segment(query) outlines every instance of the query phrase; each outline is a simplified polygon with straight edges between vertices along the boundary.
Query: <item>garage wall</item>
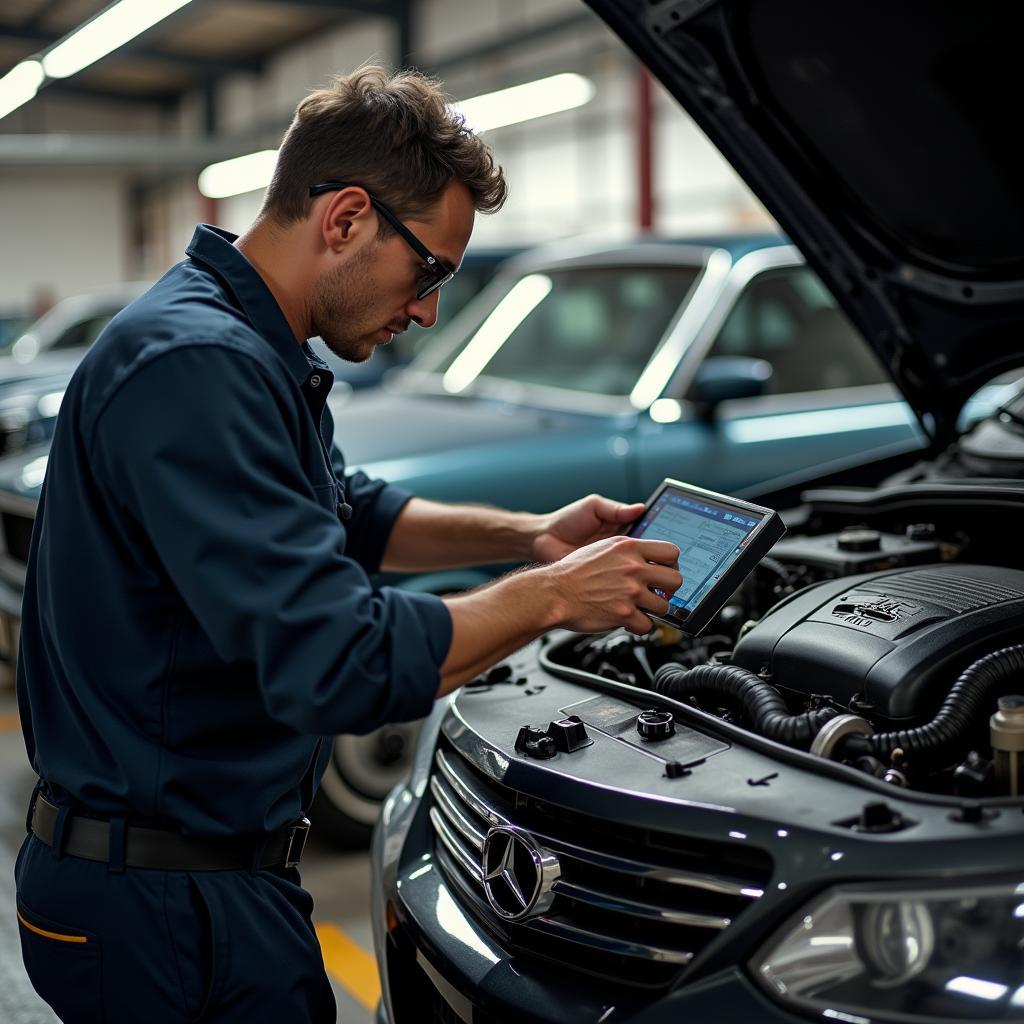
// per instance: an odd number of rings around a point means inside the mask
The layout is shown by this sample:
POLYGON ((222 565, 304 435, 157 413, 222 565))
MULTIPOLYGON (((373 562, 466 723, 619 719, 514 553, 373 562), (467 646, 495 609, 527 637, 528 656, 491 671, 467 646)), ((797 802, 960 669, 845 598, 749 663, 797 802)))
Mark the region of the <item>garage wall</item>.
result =
MULTIPOLYGON (((0 245, 0 313, 31 310, 35 305, 133 278, 134 268, 130 257, 127 177, 107 170, 74 168, 0 167, 0 232, 6 244, 0 245)), ((3 133, 33 132, 38 133, 75 132, 156 134, 168 126, 167 118, 151 108, 131 104, 97 103, 44 94, 3 120, 3 133)))
POLYGON ((30 311, 34 306, 127 279, 127 216, 123 178, 99 171, 80 171, 72 176, 62 172, 34 169, 30 172, 0 171, 0 231, 5 241, 0 247, 0 311, 30 311))

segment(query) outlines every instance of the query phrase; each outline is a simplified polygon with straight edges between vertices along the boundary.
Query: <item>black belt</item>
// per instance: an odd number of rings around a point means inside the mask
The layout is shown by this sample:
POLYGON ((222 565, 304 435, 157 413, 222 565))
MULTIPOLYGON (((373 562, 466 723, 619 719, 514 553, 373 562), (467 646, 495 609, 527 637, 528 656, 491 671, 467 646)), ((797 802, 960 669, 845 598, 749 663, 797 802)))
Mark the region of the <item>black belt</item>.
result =
MULTIPOLYGON (((299 863, 310 827, 309 819, 303 817, 297 824, 269 835, 262 841, 249 837, 189 837, 173 831, 127 825, 124 830, 124 862, 124 867, 188 871, 227 870, 250 870, 254 867, 261 868, 293 867, 299 863), (263 848, 257 861, 256 854, 260 844, 263 848)), ((107 821, 69 814, 65 822, 61 845, 63 854, 108 864, 111 859, 109 847, 110 825, 107 821)), ((30 816, 30 831, 46 845, 53 846, 55 828, 60 810, 41 795, 37 795, 30 816)))

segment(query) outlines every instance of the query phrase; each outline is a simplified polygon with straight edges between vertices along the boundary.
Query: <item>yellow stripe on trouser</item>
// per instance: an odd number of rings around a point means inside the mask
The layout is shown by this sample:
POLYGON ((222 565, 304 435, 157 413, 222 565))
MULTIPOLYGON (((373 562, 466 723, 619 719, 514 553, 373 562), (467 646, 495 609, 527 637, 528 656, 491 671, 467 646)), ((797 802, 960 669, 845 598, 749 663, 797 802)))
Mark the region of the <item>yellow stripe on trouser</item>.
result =
POLYGON ((369 1010, 374 1010, 380 998, 381 991, 377 967, 375 959, 337 927, 329 923, 316 924, 316 932, 319 940, 326 970, 358 1001, 369 1010))
POLYGON ((89 939, 85 936, 70 935, 57 933, 45 930, 35 926, 29 922, 22 916, 20 912, 17 912, 17 917, 20 923, 26 928, 32 932, 47 938, 58 941, 74 943, 87 943, 89 939))

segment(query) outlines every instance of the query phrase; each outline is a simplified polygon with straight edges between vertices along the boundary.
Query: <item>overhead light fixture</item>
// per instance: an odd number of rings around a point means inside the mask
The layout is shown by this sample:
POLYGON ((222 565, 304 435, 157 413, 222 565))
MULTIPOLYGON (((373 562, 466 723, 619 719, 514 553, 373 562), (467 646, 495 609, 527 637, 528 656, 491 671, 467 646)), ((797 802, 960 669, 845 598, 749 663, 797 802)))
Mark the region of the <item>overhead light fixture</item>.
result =
POLYGON ((0 118, 4 117, 33 98, 36 94, 45 77, 42 65, 39 61, 34 59, 20 62, 0 80, 0 118))
MULTIPOLYGON (((502 127, 579 107, 590 101, 597 90, 591 80, 576 73, 563 73, 554 76, 475 97, 453 105, 453 109, 462 114, 468 127, 476 132, 502 127)), ((276 151, 268 150, 209 165, 199 176, 199 191, 208 198, 225 198, 264 188, 270 183, 276 159, 276 151)))
POLYGON ((463 114, 468 127, 477 132, 503 127, 580 107, 592 99, 596 91, 592 80, 575 73, 562 73, 539 80, 475 97, 454 105, 454 109, 463 114))
POLYGON ((277 150, 269 149, 211 164, 200 173, 198 180, 198 187, 201 193, 208 198, 224 198, 264 188, 271 181, 277 158, 277 150))
POLYGON ((121 0, 109 6, 58 43, 45 53, 42 59, 43 68, 47 76, 53 78, 66 78, 80 71, 126 43, 187 4, 191 0, 121 0))

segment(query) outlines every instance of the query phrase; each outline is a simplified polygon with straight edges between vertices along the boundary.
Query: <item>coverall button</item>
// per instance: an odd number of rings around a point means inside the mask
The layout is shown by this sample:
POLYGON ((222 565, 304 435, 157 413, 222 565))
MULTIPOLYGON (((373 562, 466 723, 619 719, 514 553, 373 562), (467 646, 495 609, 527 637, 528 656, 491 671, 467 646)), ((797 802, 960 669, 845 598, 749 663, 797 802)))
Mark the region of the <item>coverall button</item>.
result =
POLYGON ((321 379, 319 375, 315 374, 310 377, 310 383, 312 387, 317 387, 321 384, 321 379))

